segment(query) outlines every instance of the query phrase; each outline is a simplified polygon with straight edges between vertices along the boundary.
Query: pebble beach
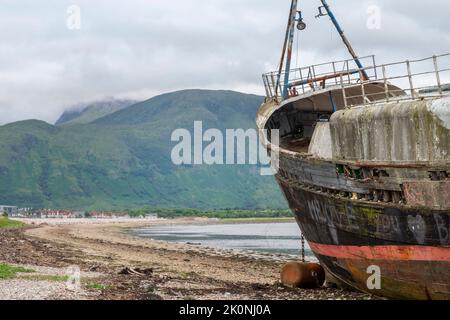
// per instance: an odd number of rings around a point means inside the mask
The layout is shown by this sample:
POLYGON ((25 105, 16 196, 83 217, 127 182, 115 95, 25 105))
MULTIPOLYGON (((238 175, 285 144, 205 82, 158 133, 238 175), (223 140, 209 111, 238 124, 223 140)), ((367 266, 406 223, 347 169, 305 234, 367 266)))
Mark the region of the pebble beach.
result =
POLYGON ((255 252, 243 252, 210 248, 185 244, 171 243, 140 238, 130 234, 129 229, 161 225, 169 223, 184 224, 219 223, 208 219, 178 219, 174 221, 133 219, 117 219, 95 220, 90 219, 60 220, 23 220, 27 225, 26 229, 0 230, 0 263, 26 268, 34 272, 23 274, 19 273, 12 279, 0 279, 0 297, 4 299, 37 300, 62 300, 66 299, 87 300, 115 300, 119 299, 136 300, 168 299, 221 300, 256 300, 260 299, 277 300, 349 300, 372 299, 373 297, 361 293, 326 287, 314 290, 307 290, 284 287, 280 282, 280 271, 289 258, 282 255, 263 254, 255 252), (71 273, 67 270, 79 270, 78 282, 75 289, 70 285, 71 273))

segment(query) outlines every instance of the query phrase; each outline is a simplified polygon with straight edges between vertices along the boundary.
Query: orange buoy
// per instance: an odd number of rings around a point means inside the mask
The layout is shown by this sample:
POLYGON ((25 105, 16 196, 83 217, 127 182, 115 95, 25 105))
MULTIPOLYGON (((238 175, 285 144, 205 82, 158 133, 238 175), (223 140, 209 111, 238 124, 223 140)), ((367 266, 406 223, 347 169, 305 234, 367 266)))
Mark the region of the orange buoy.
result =
POLYGON ((285 285, 290 287, 301 288, 309 289, 322 287, 325 281, 325 270, 319 264, 315 263, 305 263, 291 262, 285 265, 281 273, 281 282, 285 285))

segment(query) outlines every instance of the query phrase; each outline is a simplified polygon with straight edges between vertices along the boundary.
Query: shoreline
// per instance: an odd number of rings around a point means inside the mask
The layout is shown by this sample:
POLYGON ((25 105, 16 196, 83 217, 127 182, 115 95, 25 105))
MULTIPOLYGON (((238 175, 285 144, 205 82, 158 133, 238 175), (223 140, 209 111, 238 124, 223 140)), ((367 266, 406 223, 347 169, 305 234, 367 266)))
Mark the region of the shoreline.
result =
MULTIPOLYGON (((152 225, 128 228, 122 228, 130 236, 139 239, 157 241, 165 243, 186 245, 211 251, 211 249, 224 255, 235 256, 243 255, 257 259, 283 262, 294 261, 300 259, 301 251, 300 246, 298 249, 298 254, 292 254, 273 251, 256 250, 214 246, 210 246, 194 241, 170 241, 152 238, 151 236, 139 236, 136 231, 150 229, 153 227, 173 227, 179 226, 182 224, 176 222, 172 223, 152 225)), ((277 224, 285 224, 296 223, 295 219, 291 218, 277 218, 225 219, 218 220, 209 218, 207 221, 192 221, 192 223, 186 223, 185 225, 197 227, 202 226, 240 225, 277 224)), ((311 262, 316 262, 318 261, 309 248, 307 249, 311 254, 306 257, 311 262)))
POLYGON ((10 218, 10 220, 22 222, 31 225, 39 225, 48 224, 52 225, 57 224, 130 224, 137 224, 139 225, 147 223, 153 224, 155 221, 159 225, 163 222, 167 222, 167 224, 174 224, 178 225, 183 224, 243 224, 270 223, 295 223, 296 221, 294 217, 257 218, 233 218, 225 219, 202 217, 181 217, 179 218, 120 218, 49 218, 45 219, 37 218, 10 218))
MULTIPOLYGON (((127 230, 154 225, 175 224, 211 223, 210 219, 192 219, 129 221, 99 221, 87 223, 74 223, 59 221, 35 224, 25 229, 0 231, 0 240, 8 236, 13 237, 15 241, 7 241, 9 246, 0 245, 0 262, 21 265, 43 266, 63 269, 74 265, 79 267, 82 273, 97 272, 97 279, 89 280, 99 282, 98 289, 89 288, 87 281, 82 281, 83 292, 82 297, 86 299, 183 299, 206 300, 216 299, 247 300, 266 299, 270 300, 367 299, 367 295, 354 292, 327 288, 312 290, 292 289, 281 286, 279 282, 279 273, 286 260, 273 260, 249 255, 245 253, 240 254, 204 247, 150 240, 130 235, 127 230), (145 270, 149 273, 121 274, 130 270, 145 270), (25 251, 29 245, 30 252, 25 251)), ((54 294, 47 297, 50 299, 59 299, 54 294)), ((2 280, 0 280, 0 293, 2 290, 2 280)))

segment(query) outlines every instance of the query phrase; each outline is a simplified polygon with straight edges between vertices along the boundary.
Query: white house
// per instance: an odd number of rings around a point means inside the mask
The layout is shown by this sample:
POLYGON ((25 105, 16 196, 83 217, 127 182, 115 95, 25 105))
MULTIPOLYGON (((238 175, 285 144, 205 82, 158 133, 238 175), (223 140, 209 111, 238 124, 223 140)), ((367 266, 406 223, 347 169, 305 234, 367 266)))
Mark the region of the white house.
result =
POLYGON ((0 205, 0 215, 7 214, 9 216, 16 216, 18 213, 18 207, 14 206, 12 206, 0 205))

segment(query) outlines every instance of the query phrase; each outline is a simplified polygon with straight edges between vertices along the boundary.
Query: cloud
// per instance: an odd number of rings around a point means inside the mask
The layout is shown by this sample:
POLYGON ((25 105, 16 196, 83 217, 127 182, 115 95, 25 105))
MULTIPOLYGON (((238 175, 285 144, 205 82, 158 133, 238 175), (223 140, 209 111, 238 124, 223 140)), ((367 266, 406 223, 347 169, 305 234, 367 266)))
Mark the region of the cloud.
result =
MULTIPOLYGON (((279 58, 289 6, 289 0, 183 0, 174 1, 152 0, 101 0, 41 1, 3 0, 0 15, 0 123, 33 118, 53 122, 66 107, 84 101, 97 100, 113 96, 122 98, 145 99, 157 94, 178 89, 196 88, 231 89, 263 94, 260 74, 275 69, 279 58), (68 8, 76 4, 81 10, 81 30, 67 29, 68 8)), ((450 21, 446 18, 450 5, 446 0, 430 0, 425 7, 422 2, 401 0, 391 1, 329 0, 346 32, 361 55, 376 53, 381 61, 423 57, 447 51, 450 47, 450 21), (367 7, 377 5, 381 11, 381 30, 368 30, 366 26, 368 17, 367 7)), ((301 65, 349 57, 327 18, 314 19, 320 1, 302 1, 304 16, 309 28, 299 36, 298 43, 301 53, 293 62, 301 65)))

